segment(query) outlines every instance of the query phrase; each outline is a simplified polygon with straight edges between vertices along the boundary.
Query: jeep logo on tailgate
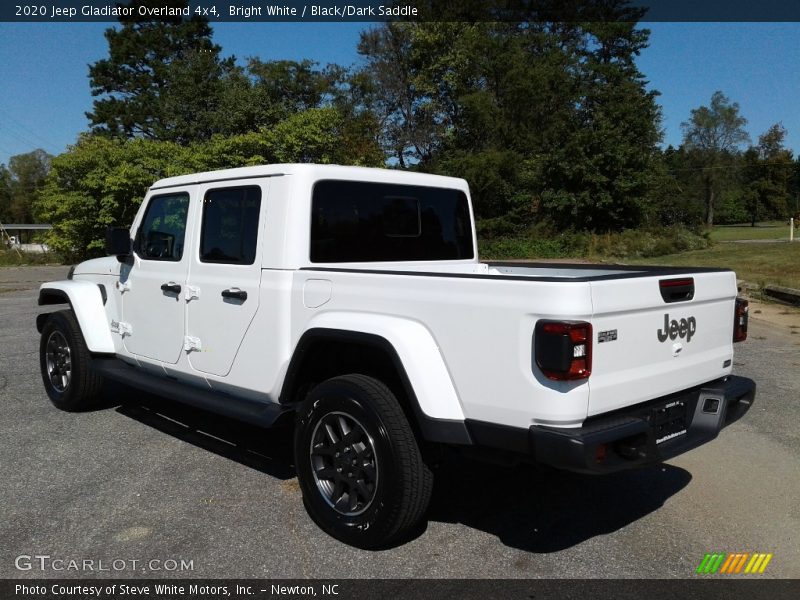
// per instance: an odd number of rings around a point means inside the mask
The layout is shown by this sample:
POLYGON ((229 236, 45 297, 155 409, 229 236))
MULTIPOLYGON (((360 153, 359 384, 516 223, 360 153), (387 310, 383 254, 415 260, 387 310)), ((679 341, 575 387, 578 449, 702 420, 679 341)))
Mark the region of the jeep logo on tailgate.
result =
POLYGON ((660 342, 665 342, 668 338, 674 341, 677 337, 686 338, 687 343, 690 342, 696 330, 696 320, 692 315, 688 319, 682 318, 678 321, 674 319, 670 320, 668 314, 664 314, 664 328, 657 331, 657 335, 660 342))

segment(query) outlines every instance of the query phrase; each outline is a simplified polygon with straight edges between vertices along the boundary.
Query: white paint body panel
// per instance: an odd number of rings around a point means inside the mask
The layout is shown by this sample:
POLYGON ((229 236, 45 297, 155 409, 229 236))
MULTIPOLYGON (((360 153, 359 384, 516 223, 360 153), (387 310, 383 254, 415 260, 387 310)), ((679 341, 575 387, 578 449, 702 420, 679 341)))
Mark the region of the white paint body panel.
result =
MULTIPOLYGON (((240 346, 259 308, 261 272, 260 259, 249 265, 227 264, 202 262, 195 246, 190 253, 188 284, 200 291, 198 298, 185 302, 187 336, 199 338, 202 350, 189 353, 189 362, 192 368, 203 373, 221 376, 229 374, 240 346), (244 302, 221 297, 222 292, 229 289, 237 289, 247 293, 247 298, 244 302)), ((236 186, 252 186, 261 188, 261 196, 256 257, 261 257, 266 234, 265 226, 269 193, 269 179, 251 179, 238 181, 236 186)), ((200 185, 197 190, 198 208, 208 191, 227 186, 227 182, 200 185)), ((200 240, 200 218, 191 223, 195 227, 194 239, 200 240)))
POLYGON ((123 341, 126 351, 132 355, 147 360, 153 360, 166 364, 176 364, 181 357, 183 350, 185 330, 185 304, 183 292, 186 286, 191 254, 196 244, 192 225, 199 213, 196 190, 189 187, 181 187, 162 192, 150 193, 145 197, 137 217, 137 229, 143 215, 143 209, 154 196, 188 193, 189 202, 183 252, 179 261, 163 260, 147 260, 134 253, 132 265, 123 264, 120 271, 120 283, 125 287, 115 286, 121 293, 122 307, 121 320, 131 325, 132 334, 124 336, 123 341), (173 284, 181 285, 181 293, 173 294, 162 291, 161 284, 173 284))
POLYGON ((664 304, 660 296, 658 281, 664 276, 591 282, 594 311, 592 320, 595 331, 618 329, 617 341, 595 345, 592 374, 590 378, 591 396, 589 415, 598 414, 698 385, 731 374, 733 353, 732 328, 737 287, 734 272, 694 274, 696 289, 694 298, 688 302, 664 304), (656 331, 663 326, 665 313, 670 320, 693 316, 697 322, 697 330, 689 342, 681 338, 659 342, 656 331), (677 340, 682 349, 676 355, 672 349, 677 340))
MULTIPOLYGON (((449 261, 312 265, 309 260, 311 193, 316 180, 343 179, 451 188, 470 193, 464 180, 390 170, 308 165, 271 165, 177 177, 155 183, 149 195, 185 189, 192 195, 185 253, 187 272, 174 262, 162 272, 141 275, 157 281, 177 280, 200 289, 199 299, 181 296, 178 312, 149 331, 140 344, 170 349, 160 360, 155 350, 135 352, 127 340, 123 347, 108 331, 110 320, 119 317, 120 298, 134 298, 113 285, 120 277, 114 258, 84 263, 75 270, 76 282, 109 282, 109 300, 102 321, 84 314, 97 348, 112 348, 123 360, 185 381, 264 402, 277 402, 295 347, 304 333, 317 327, 374 334, 388 340, 398 353, 424 413, 438 419, 472 419, 523 428, 536 423, 575 428, 589 416, 644 401, 721 377, 732 370, 722 364, 733 357, 731 337, 736 286, 734 273, 687 273, 695 279, 696 293, 692 301, 666 305, 659 294, 658 274, 639 276, 610 267, 576 269, 565 266, 501 266, 482 264, 476 259, 449 261), (236 186, 254 182, 264 186, 258 257, 254 269, 240 273, 233 267, 206 269, 197 259, 202 193, 207 187, 236 186), (594 326, 593 373, 587 381, 553 382, 538 372, 532 350, 534 326, 539 319, 586 320, 594 326), (675 355, 673 340, 663 344, 655 337, 666 313, 679 318, 690 314, 697 319, 696 335, 675 355), (247 310, 228 314, 218 301, 221 288, 246 285, 248 293, 247 310), (183 350, 184 334, 201 339, 202 352, 183 350), (618 329, 617 341, 597 344, 597 331, 618 329), (609 278, 591 281, 577 280, 589 276, 609 278)), ((85 314, 99 309, 89 297, 91 284, 75 303, 85 314)), ((149 269, 148 261, 139 261, 121 278, 137 285, 137 269, 149 269)), ((159 298, 140 298, 142 314, 156 310, 159 298)), ((134 235, 142 218, 144 203, 130 230, 134 235)), ((134 321, 131 342, 141 335, 141 326, 134 321)))
POLYGON ((66 294, 81 328, 87 347, 91 352, 100 353, 114 353, 117 349, 112 338, 109 325, 100 290, 96 284, 90 281, 63 280, 45 283, 40 286, 40 290, 57 290, 66 294))
POLYGON ((376 335, 388 341, 395 349, 403 365, 423 411, 428 416, 441 419, 463 420, 464 416, 443 357, 430 331, 419 322, 400 317, 362 312, 348 312, 327 311, 316 314, 309 320, 299 318, 298 331, 320 328, 350 331, 376 335))

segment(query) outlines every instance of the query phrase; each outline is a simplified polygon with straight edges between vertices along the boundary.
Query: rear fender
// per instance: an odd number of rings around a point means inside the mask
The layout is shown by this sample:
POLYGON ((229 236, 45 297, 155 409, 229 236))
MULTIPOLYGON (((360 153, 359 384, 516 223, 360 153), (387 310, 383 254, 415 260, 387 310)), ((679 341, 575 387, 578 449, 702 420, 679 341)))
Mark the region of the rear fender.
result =
POLYGON ((318 315, 309 322, 306 330, 319 329, 328 329, 368 334, 382 338, 390 344, 399 359, 411 386, 419 408, 425 417, 437 419, 464 421, 464 414, 456 390, 438 346, 429 330, 420 323, 402 318, 365 313, 345 313, 329 312, 318 315))
MULTIPOLYGON (((68 280, 43 283, 40 288, 38 302, 39 306, 48 305, 68 304, 72 309, 79 324, 86 344, 91 353, 114 353, 115 349, 104 305, 104 300, 100 289, 96 283, 86 281, 68 280)), ((44 314, 37 317, 37 327, 40 331, 48 315, 44 314)))

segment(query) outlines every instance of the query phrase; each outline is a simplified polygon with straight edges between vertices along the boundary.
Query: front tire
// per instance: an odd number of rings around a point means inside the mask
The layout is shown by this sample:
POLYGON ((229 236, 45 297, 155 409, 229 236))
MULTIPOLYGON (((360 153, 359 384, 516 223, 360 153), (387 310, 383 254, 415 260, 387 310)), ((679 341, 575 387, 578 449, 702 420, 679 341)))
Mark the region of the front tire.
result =
POLYGON ((379 380, 361 374, 351 374, 330 379, 314 388, 300 406, 295 431, 295 462, 305 505, 310 516, 327 533, 348 544, 362 548, 384 547, 406 534, 421 521, 430 501, 432 486, 432 474, 424 462, 409 422, 393 393, 379 380))
POLYGON ((45 389, 52 403, 59 409, 72 412, 90 409, 98 403, 101 397, 102 378, 91 367, 91 357, 82 335, 79 325, 72 311, 65 310, 52 313, 43 326, 40 343, 40 368, 45 389))

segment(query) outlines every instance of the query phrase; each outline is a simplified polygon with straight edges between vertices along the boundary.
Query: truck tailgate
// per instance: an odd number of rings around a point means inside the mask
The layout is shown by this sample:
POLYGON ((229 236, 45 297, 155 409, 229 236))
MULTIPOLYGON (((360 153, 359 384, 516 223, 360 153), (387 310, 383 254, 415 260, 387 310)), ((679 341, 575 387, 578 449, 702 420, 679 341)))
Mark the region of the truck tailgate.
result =
POLYGON ((591 285, 594 337, 588 417, 672 393, 719 378, 730 373, 733 354, 732 335, 737 288, 734 272, 697 272, 687 269, 687 273, 593 281, 591 285), (694 290, 692 299, 670 299, 670 289, 684 289, 679 285, 670 287, 669 282, 680 284, 686 279, 692 279, 694 290))

